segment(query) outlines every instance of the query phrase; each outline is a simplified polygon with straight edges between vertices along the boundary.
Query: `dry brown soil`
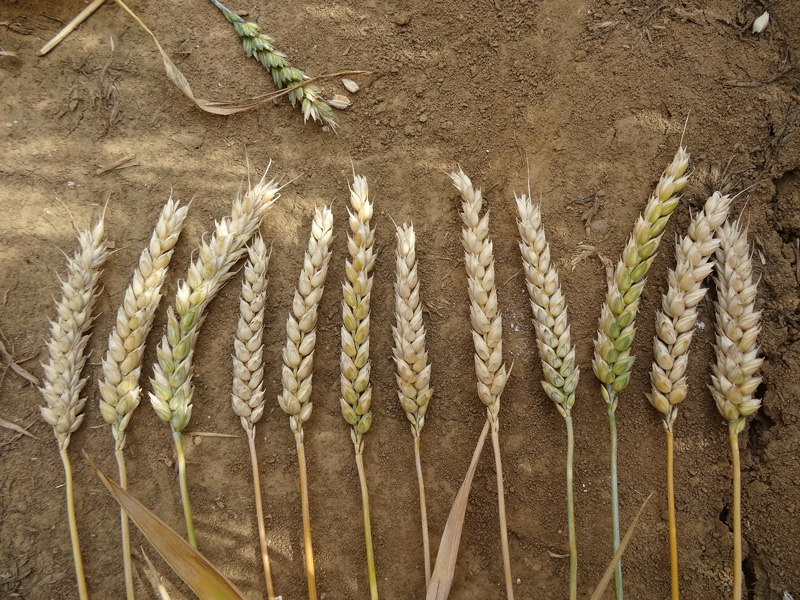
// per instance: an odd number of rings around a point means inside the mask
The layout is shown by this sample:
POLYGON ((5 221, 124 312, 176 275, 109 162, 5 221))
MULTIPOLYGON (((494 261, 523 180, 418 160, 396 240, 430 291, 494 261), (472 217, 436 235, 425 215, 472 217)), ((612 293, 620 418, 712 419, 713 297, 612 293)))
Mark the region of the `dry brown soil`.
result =
MULTIPOLYGON (((423 599, 424 578, 411 435, 395 392, 391 346, 394 222, 413 219, 417 229, 435 395, 422 439, 430 528, 435 548, 485 415, 475 392, 457 196, 445 173, 459 163, 488 197, 507 360, 515 362, 500 416, 513 576, 517 598, 565 598, 568 568, 564 481, 564 422, 544 395, 518 249, 512 193, 527 189, 526 157, 533 194, 541 199, 553 255, 559 264, 583 374, 576 406, 576 495, 580 561, 579 596, 588 597, 610 556, 607 420, 589 360, 606 274, 596 254, 581 256, 582 243, 615 260, 649 192, 677 148, 687 115, 692 177, 645 289, 634 349, 639 358, 618 410, 622 522, 626 526, 647 494, 655 492, 623 561, 627 597, 660 600, 669 595, 664 432, 646 398, 655 313, 674 257, 670 242, 715 187, 743 191, 734 204, 750 222, 764 315, 764 406, 742 436, 744 567, 749 599, 800 597, 800 382, 800 315, 798 311, 800 208, 800 82, 793 57, 800 47, 800 6, 792 0, 770 2, 771 25, 757 37, 747 27, 764 8, 762 2, 551 0, 233 2, 230 6, 260 24, 295 63, 312 74, 368 69, 336 136, 303 119, 285 100, 227 118, 199 112, 166 78, 151 39, 113 4, 106 4, 48 56, 37 59, 34 52, 85 5, 79 1, 1 1, 0 46, 18 56, 0 56, 0 327, 19 362, 38 377, 64 253, 76 247, 67 208, 81 228, 99 216, 108 197, 107 233, 116 250, 106 265, 88 368, 86 421, 72 441, 78 520, 92 598, 123 597, 117 510, 80 452, 85 450, 110 475, 115 472, 110 435, 96 407, 98 364, 116 308, 160 208, 170 193, 193 204, 166 288, 169 302, 199 240, 229 208, 246 172, 246 152, 254 173, 265 169, 292 182, 261 229, 273 245, 266 341, 268 411, 258 429, 262 484, 276 588, 287 600, 305 597, 298 474, 293 438, 276 401, 284 325, 315 205, 332 202, 338 234, 320 317, 312 419, 306 429, 316 564, 321 597, 332 600, 368 597, 358 481, 348 432, 338 407, 338 354, 348 181, 353 167, 368 178, 376 208, 377 246, 372 322, 374 418, 365 453, 381 597, 388 599, 423 599), (96 175, 96 169, 132 154, 136 165, 96 175), (597 204, 587 226, 582 216, 597 204)), ((236 277, 212 304, 197 347, 195 412, 189 430, 237 434, 239 438, 194 438, 187 448, 190 491, 200 548, 252 598, 263 598, 247 443, 229 405, 232 340, 240 281, 236 277)), ((38 416, 38 391, 3 366, 0 375, 0 417, 29 428, 36 441, 0 427, 0 596, 33 600, 76 597, 60 463, 51 431, 38 416)), ((677 422, 676 475, 682 593, 688 599, 729 598, 732 549, 731 473, 726 431, 707 390, 712 339, 712 294, 703 304, 690 367, 691 391, 677 422)), ((255 61, 246 58, 231 27, 207 1, 133 2, 131 6, 152 29, 201 97, 230 100, 272 91, 272 80, 255 61)), ((494 599, 504 597, 493 462, 487 446, 475 480, 452 598, 494 599)), ((145 402, 131 421, 128 458, 131 491, 179 531, 183 531, 173 446, 168 430, 145 402)), ((161 307, 145 358, 148 372, 166 319, 161 307)), ((159 558, 156 563, 177 599, 191 596, 159 558)), ((135 565, 139 598, 154 597, 137 554, 135 565)), ((325 94, 345 93, 339 81, 327 81, 325 94)), ((148 543, 134 530, 135 549, 148 543)))

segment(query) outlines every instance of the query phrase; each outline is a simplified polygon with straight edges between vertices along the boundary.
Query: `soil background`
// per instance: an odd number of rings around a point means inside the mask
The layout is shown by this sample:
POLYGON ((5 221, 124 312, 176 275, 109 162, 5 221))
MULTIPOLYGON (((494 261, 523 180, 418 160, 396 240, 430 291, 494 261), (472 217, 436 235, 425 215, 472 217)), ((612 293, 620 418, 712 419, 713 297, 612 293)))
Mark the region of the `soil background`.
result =
MULTIPOLYGON (((262 484, 276 591, 291 600, 306 596, 296 451, 287 418, 277 405, 284 328, 315 205, 333 204, 336 239, 319 321, 312 417, 306 428, 314 550, 321 599, 368 598, 359 486, 350 438, 338 406, 338 357, 348 198, 352 169, 368 178, 375 211, 377 248, 371 334, 374 419, 365 450, 380 593, 387 600, 425 597, 412 436, 395 392, 392 345, 395 220, 415 223, 435 394, 423 434, 423 462, 434 551, 486 414, 476 395, 457 194, 446 173, 460 164, 485 194, 491 218, 506 357, 514 370, 502 399, 501 436, 513 577, 517 599, 566 597, 568 573, 564 470, 566 444, 563 420, 545 396, 517 243, 513 193, 530 189, 541 202, 553 256, 559 266, 582 373, 574 415, 577 439, 575 476, 581 598, 589 596, 611 556, 607 418, 591 368, 592 342, 607 280, 598 254, 616 261, 638 213, 684 135, 693 173, 644 291, 634 349, 638 359, 618 411, 622 524, 625 528, 648 493, 655 492, 623 560, 627 597, 659 600, 669 596, 664 436, 660 418, 647 401, 655 313, 675 259, 671 242, 715 188, 739 193, 733 209, 749 221, 763 309, 764 405, 742 436, 744 564, 748 598, 800 597, 800 377, 800 256, 800 81, 793 57, 800 48, 800 5, 790 0, 768 3, 744 1, 628 2, 553 0, 234 2, 228 6, 260 25, 295 64, 313 75, 356 69, 367 70, 336 134, 309 123, 285 99, 233 117, 200 112, 167 80, 152 40, 113 3, 106 4, 45 58, 34 52, 85 6, 82 1, 1 1, 0 46, 18 56, 0 56, 0 327, 20 364, 39 377, 60 273, 76 244, 69 213, 82 229, 106 211, 106 232, 116 251, 107 262, 89 350, 86 420, 71 442, 79 526, 90 594, 95 598, 123 598, 117 508, 80 452, 88 452, 109 475, 116 475, 111 436, 97 409, 99 364, 118 304, 162 206, 169 195, 192 204, 145 357, 147 375, 165 325, 165 311, 200 239, 228 210, 248 171, 257 178, 272 159, 271 174, 291 182, 261 228, 272 248, 266 344, 268 410, 257 428, 262 484), (773 14, 769 27, 757 37, 748 28, 765 7, 773 14), (133 165, 96 175, 97 168, 134 154, 133 165)), ((264 598, 246 439, 230 407, 232 341, 241 282, 237 275, 212 304, 197 347, 194 412, 189 431, 235 434, 236 438, 189 437, 187 453, 190 492, 200 549, 252 598, 264 598)), ((63 473, 51 430, 39 417, 40 392, 3 366, 0 375, 0 417, 28 428, 38 440, 0 428, 0 596, 34 600, 77 597, 64 499, 63 473)), ((730 597, 732 543, 730 450, 724 425, 707 390, 713 335, 713 290, 703 304, 691 353, 690 390, 676 425, 676 480, 681 587, 685 599, 730 597)), ((243 51, 231 26, 209 1, 133 2, 129 5, 148 24, 201 98, 239 99, 273 91, 271 77, 243 51)), ((467 600, 504 597, 492 452, 487 443, 473 486, 452 597, 467 600)), ((145 400, 131 421, 127 454, 131 491, 180 532, 183 528, 172 437, 145 400)), ((175 599, 192 595, 151 549, 175 599)), ((135 561, 138 597, 154 597, 137 551, 135 561)), ((346 91, 337 79, 322 83, 326 97, 346 91)), ((149 545, 134 528, 133 548, 149 545)))

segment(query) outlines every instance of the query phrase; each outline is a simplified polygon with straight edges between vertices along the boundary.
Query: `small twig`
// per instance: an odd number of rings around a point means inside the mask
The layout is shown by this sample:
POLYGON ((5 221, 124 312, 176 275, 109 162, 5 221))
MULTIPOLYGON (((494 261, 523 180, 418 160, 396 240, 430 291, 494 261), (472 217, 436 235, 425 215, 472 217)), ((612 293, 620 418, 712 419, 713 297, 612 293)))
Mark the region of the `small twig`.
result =
POLYGON ((192 431, 184 431, 183 434, 188 436, 207 437, 230 438, 238 438, 242 436, 232 434, 228 434, 212 432, 192 431))
POLYGON ((0 354, 14 372, 21 377, 25 379, 34 386, 39 386, 39 380, 29 372, 20 366, 14 361, 12 356, 6 349, 2 341, 0 341, 0 354))
POLYGON ((77 27, 100 7, 106 0, 95 0, 82 11, 71 21, 58 32, 58 34, 45 44, 36 54, 41 57, 45 55, 49 52, 77 27))
POLYGON ((503 287, 508 283, 515 278, 521 273, 525 270, 521 268, 520 268, 510 277, 501 284, 497 288, 503 287))
POLYGON ((1 426, 33 439, 38 439, 38 438, 22 427, 4 419, 0 417, 0 426, 1 426))
POLYGON ((122 167, 127 163, 135 159, 137 155, 133 154, 132 155, 126 156, 106 166, 98 168, 95 172, 95 176, 99 176, 104 174, 108 172, 122 167))

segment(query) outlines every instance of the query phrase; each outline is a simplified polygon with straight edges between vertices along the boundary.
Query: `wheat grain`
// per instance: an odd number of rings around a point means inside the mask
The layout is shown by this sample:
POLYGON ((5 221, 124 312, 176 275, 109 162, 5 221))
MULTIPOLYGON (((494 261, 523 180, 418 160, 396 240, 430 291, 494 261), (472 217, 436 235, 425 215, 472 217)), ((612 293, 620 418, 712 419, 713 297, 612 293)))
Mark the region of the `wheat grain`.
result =
POLYGON ((475 350, 474 361, 477 377, 477 389, 479 397, 486 407, 492 435, 496 470, 501 538, 507 598, 513 600, 513 592, 508 545, 499 439, 499 421, 500 399, 510 373, 502 360, 502 318, 498 307, 492 242, 488 238, 489 210, 480 218, 483 201, 480 189, 475 190, 470 180, 460 168, 458 173, 450 173, 451 180, 462 196, 461 216, 464 223, 462 230, 462 241, 465 252, 465 264, 467 272, 473 340, 475 350))
POLYGON ((575 600, 577 596, 577 557, 573 489, 573 467, 574 437, 571 413, 575 400, 575 392, 579 377, 579 368, 575 363, 575 349, 572 344, 565 300, 561 290, 557 271, 551 262, 550 249, 546 238, 539 206, 533 204, 527 195, 515 196, 518 212, 518 227, 521 239, 520 247, 537 335, 537 344, 545 378, 541 385, 565 420, 568 440, 566 472, 569 538, 570 548, 570 600, 575 600))
POLYGON ((764 360, 758 356, 757 338, 760 332, 761 311, 754 310, 758 283, 753 281, 751 257, 746 228, 742 228, 739 222, 726 222, 719 232, 721 243, 716 255, 717 265, 716 342, 715 346, 716 362, 712 367, 712 383, 710 389, 720 413, 728 422, 736 435, 743 430, 746 418, 757 411, 762 402, 752 396, 761 382, 761 377, 755 375, 764 360))
POLYGON ((703 209, 691 222, 686 236, 680 237, 675 246, 676 266, 668 275, 668 290, 662 299, 662 310, 656 314, 656 335, 654 339, 654 361, 651 372, 652 393, 647 396, 652 405, 665 416, 664 425, 668 430, 672 431, 680 402, 686 397, 688 386, 685 374, 688 363, 688 351, 697 319, 697 306, 707 292, 702 283, 715 267, 712 258, 720 243, 714 232, 724 224, 731 201, 731 197, 715 192, 706 202, 703 209))
POLYGON ((415 458, 419 490, 426 586, 430 584, 431 572, 427 516, 424 485, 420 454, 420 436, 433 391, 429 386, 431 370, 425 345, 425 337, 415 245, 416 239, 413 225, 396 226, 397 245, 396 258, 395 308, 396 324, 393 328, 394 345, 393 354, 397 369, 396 377, 399 400, 410 422, 414 441, 415 458))
POLYGON ((193 370, 192 358, 200 328, 205 318, 204 311, 210 301, 233 274, 232 267, 246 253, 245 245, 259 227, 265 213, 279 197, 279 187, 274 180, 266 182, 264 177, 243 196, 234 201, 231 215, 216 223, 215 231, 209 240, 201 243, 196 257, 190 266, 186 280, 180 283, 177 293, 175 309, 169 307, 167 330, 157 351, 158 363, 154 365, 154 376, 151 380, 153 391, 150 395, 150 401, 157 415, 170 424, 177 451, 182 498, 190 543, 196 547, 185 479, 185 470, 181 434, 191 418, 193 390, 192 376, 193 370))
POLYGON ((56 303, 57 319, 50 322, 50 338, 47 345, 49 355, 48 364, 42 364, 44 376, 40 390, 46 404, 41 410, 42 417, 53 429, 58 445, 65 472, 68 516, 74 562, 80 600, 88 599, 75 515, 72 474, 67 450, 73 433, 79 428, 84 418, 83 409, 87 400, 81 394, 89 378, 81 378, 81 373, 88 357, 85 351, 89 338, 88 331, 94 320, 92 313, 97 295, 97 286, 102 266, 109 254, 104 238, 104 220, 102 217, 95 226, 78 234, 79 249, 67 261, 67 277, 61 281, 62 298, 56 303))
POLYGON ((289 416, 291 430, 303 440, 303 424, 310 418, 313 405, 310 401, 313 370, 313 358, 316 341, 316 327, 318 306, 323 294, 331 253, 333 214, 326 205, 322 210, 316 208, 308 246, 286 326, 287 340, 283 351, 282 394, 278 396, 279 405, 289 416))
MULTIPOLYGON (((99 404, 101 415, 111 427, 121 487, 127 490, 127 478, 124 451, 127 439, 126 431, 134 410, 139 406, 141 391, 139 381, 146 339, 151 329, 157 308, 162 297, 160 291, 165 279, 174 248, 182 231, 188 207, 182 207, 170 197, 162 210, 148 245, 142 252, 131 283, 126 290, 123 302, 117 312, 117 319, 108 339, 108 351, 102 363, 104 378, 98 381, 101 397, 99 404)), ((127 600, 134 600, 134 588, 127 512, 121 511, 124 571, 127 600)))
MULTIPOLYGON (((592 363, 594 373, 601 382, 601 393, 606 404, 612 440, 611 448, 612 546, 615 553, 620 543, 619 510, 617 472, 617 443, 616 422, 617 394, 626 388, 630 381, 631 369, 635 358, 629 351, 635 335, 635 319, 638 309, 640 296, 646 281, 645 277, 653 260, 668 220, 681 198, 677 195, 685 185, 689 176, 684 176, 690 155, 680 146, 672 161, 662 175, 642 214, 638 219, 615 270, 613 278, 609 280, 606 299, 602 306, 594 346, 595 351, 592 363)), ((615 600, 623 600, 621 560, 615 570, 615 600)))
MULTIPOLYGON (((301 84, 310 78, 301 70, 291 66, 286 55, 275 48, 274 39, 261 31, 257 24, 245 21, 217 0, 211 1, 222 11, 226 19, 231 23, 243 42, 244 51, 248 57, 254 57, 263 67, 271 72, 275 85, 280 89, 291 87, 301 84)), ((337 119, 331 107, 322 99, 320 89, 312 83, 289 92, 288 97, 293 107, 300 100, 305 122, 310 117, 314 121, 324 123, 333 128, 337 127, 337 119)))
POLYGON ((370 317, 370 302, 373 279, 371 272, 375 262, 374 245, 375 231, 370 222, 373 214, 373 204, 369 201, 367 179, 354 174, 354 180, 350 188, 349 224, 351 232, 348 236, 348 258, 345 265, 346 280, 343 284, 343 326, 341 330, 340 380, 341 392, 340 405, 344 419, 351 427, 351 439, 353 443, 361 488, 370 594, 372 600, 378 600, 377 581, 374 562, 367 484, 363 462, 364 435, 369 429, 373 418, 370 409, 372 391, 370 380, 369 341, 370 317))
POLYGON ((721 242, 716 252, 717 263, 716 337, 715 349, 716 363, 712 365, 712 383, 709 387, 720 414, 728 421, 729 437, 732 452, 733 482, 733 535, 734 541, 733 564, 733 600, 741 600, 742 596, 741 475, 738 435, 744 429, 746 418, 760 409, 761 401, 753 396, 762 379, 756 374, 764 360, 759 355, 757 340, 760 330, 761 311, 754 310, 758 284, 753 279, 751 253, 747 238, 747 231, 738 220, 733 223, 727 221, 718 232, 721 242))

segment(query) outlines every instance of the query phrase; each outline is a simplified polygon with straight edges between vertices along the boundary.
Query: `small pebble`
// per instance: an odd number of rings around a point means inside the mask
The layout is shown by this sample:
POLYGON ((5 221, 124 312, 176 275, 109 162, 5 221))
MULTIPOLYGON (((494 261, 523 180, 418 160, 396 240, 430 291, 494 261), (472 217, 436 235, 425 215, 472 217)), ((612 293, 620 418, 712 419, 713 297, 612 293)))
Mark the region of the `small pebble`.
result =
POLYGON ((420 122, 424 123, 426 122, 428 118, 427 115, 424 114, 420 116, 419 119, 420 122))
POLYGON ((354 81, 343 77, 342 82, 344 86, 348 91, 352 93, 356 93, 359 89, 358 84, 354 81))
POLYGON ((396 25, 403 26, 407 25, 410 21, 410 13, 401 12, 401 13, 396 14, 394 18, 394 22, 396 25))

